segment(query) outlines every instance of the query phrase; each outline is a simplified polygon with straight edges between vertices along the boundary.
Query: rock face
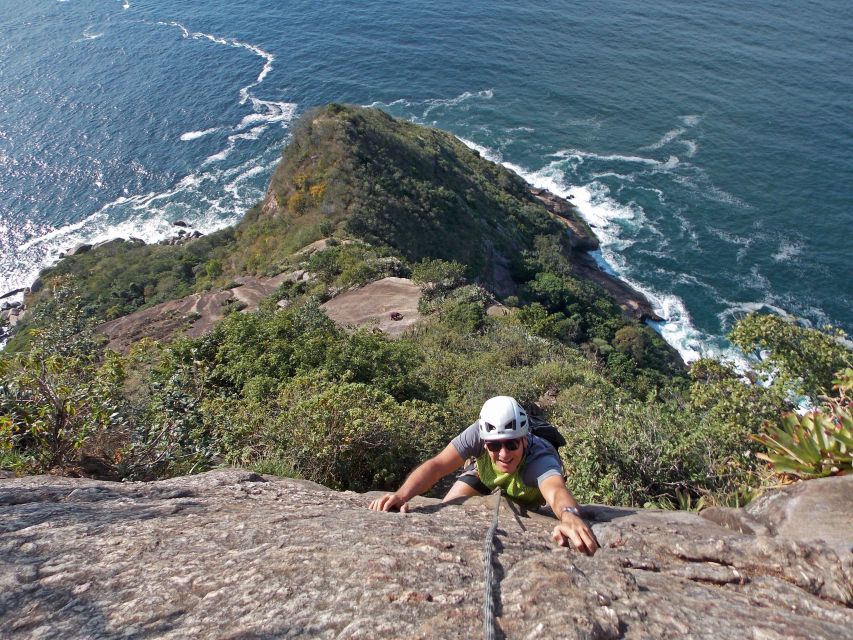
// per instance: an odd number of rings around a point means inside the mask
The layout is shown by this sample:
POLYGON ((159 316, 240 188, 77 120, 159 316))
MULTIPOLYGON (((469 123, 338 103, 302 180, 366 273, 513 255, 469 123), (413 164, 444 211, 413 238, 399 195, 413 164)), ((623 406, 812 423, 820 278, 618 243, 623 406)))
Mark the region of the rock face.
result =
POLYGON ((101 324, 96 330, 107 338, 107 348, 126 353, 132 343, 146 337, 158 340, 166 340, 179 335, 198 337, 210 331, 214 324, 224 317, 227 305, 239 302, 242 311, 249 312, 257 310, 259 302, 274 292, 284 281, 296 278, 294 274, 285 273, 269 278, 243 277, 235 279, 235 286, 228 290, 191 295, 183 298, 162 303, 101 324))
POLYGON ((420 288, 409 279, 394 277, 388 277, 339 295, 321 305, 329 317, 338 324, 349 327, 373 327, 392 337, 398 337, 420 320, 421 316, 417 308, 421 292, 420 288))
MULTIPOLYGON (((473 499, 451 506, 420 497, 409 514, 368 512, 369 495, 335 492, 315 484, 236 471, 219 471, 170 481, 122 484, 43 476, 0 481, 0 638, 471 638, 483 636, 483 542, 494 512, 492 498, 473 499)), ((689 513, 591 507, 586 510, 602 548, 593 559, 553 546, 548 539, 553 519, 518 512, 503 501, 495 543, 493 597, 499 638, 850 638, 853 631, 853 568, 850 555, 818 543, 737 533, 689 513)))

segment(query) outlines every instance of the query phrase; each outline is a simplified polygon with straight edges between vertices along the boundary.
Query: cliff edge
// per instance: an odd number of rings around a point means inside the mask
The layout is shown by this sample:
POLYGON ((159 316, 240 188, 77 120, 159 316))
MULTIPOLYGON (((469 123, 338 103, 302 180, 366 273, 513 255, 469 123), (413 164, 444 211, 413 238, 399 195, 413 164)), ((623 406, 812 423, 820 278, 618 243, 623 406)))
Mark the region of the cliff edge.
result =
MULTIPOLYGON (((482 636, 484 587, 483 543, 495 510, 487 497, 447 506, 425 498, 416 499, 409 514, 371 512, 365 508, 371 495, 332 491, 314 483, 230 470, 150 483, 113 483, 44 476, 0 480, 0 636, 12 638, 469 638, 482 636)), ((770 638, 849 638, 853 623, 853 556, 837 539, 835 545, 783 536, 769 526, 760 533, 742 533, 690 513, 590 506, 585 510, 603 549, 590 559, 548 541, 553 519, 514 511, 503 501, 495 543, 494 573, 497 638, 770 638)), ((853 477, 808 482, 809 490, 849 496, 853 477)), ((797 508, 785 495, 765 500, 775 514, 797 508)), ((850 504, 841 500, 833 517, 851 522, 850 504)), ((754 502, 750 519, 761 515, 754 502)))

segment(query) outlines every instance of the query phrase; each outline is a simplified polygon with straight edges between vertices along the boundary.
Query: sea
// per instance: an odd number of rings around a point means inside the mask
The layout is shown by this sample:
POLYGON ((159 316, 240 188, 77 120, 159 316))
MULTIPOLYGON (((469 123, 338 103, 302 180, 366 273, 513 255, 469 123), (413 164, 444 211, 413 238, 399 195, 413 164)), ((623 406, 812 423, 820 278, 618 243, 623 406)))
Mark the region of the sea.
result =
POLYGON ((43 269, 75 246, 120 237, 157 241, 174 235, 179 219, 205 233, 234 223, 261 198, 296 118, 313 106, 335 101, 376 107, 402 118, 449 131, 484 155, 513 169, 530 182, 571 199, 602 241, 598 262, 645 294, 664 320, 654 326, 688 361, 703 356, 738 357, 724 337, 736 320, 752 310, 783 314, 811 326, 833 325, 853 333, 853 5, 848 0, 680 1, 359 0, 0 0, 0 293, 29 285, 43 269))

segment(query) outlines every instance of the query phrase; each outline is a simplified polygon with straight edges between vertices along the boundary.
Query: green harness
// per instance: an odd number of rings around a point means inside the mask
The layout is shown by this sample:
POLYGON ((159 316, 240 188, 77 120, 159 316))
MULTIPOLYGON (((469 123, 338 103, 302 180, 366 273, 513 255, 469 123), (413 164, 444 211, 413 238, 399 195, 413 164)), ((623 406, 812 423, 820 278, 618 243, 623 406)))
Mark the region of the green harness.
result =
POLYGON ((511 499, 529 508, 536 508, 546 503, 538 487, 530 487, 524 484, 520 477, 520 473, 524 466, 524 460, 513 473, 498 472, 491 458, 486 452, 476 459, 477 468, 480 480, 485 486, 492 490, 496 487, 501 487, 503 493, 511 499))

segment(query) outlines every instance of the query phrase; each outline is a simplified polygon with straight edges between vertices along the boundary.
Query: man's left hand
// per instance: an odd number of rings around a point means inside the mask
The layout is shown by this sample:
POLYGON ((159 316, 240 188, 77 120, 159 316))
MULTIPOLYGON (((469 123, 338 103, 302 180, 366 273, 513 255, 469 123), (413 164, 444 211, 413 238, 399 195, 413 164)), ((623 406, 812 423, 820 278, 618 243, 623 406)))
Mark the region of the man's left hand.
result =
POLYGON ((586 555, 592 556, 599 549, 599 545, 595 535, 583 519, 573 514, 564 514, 565 516, 554 528, 552 532, 552 539, 560 546, 571 546, 586 555))

